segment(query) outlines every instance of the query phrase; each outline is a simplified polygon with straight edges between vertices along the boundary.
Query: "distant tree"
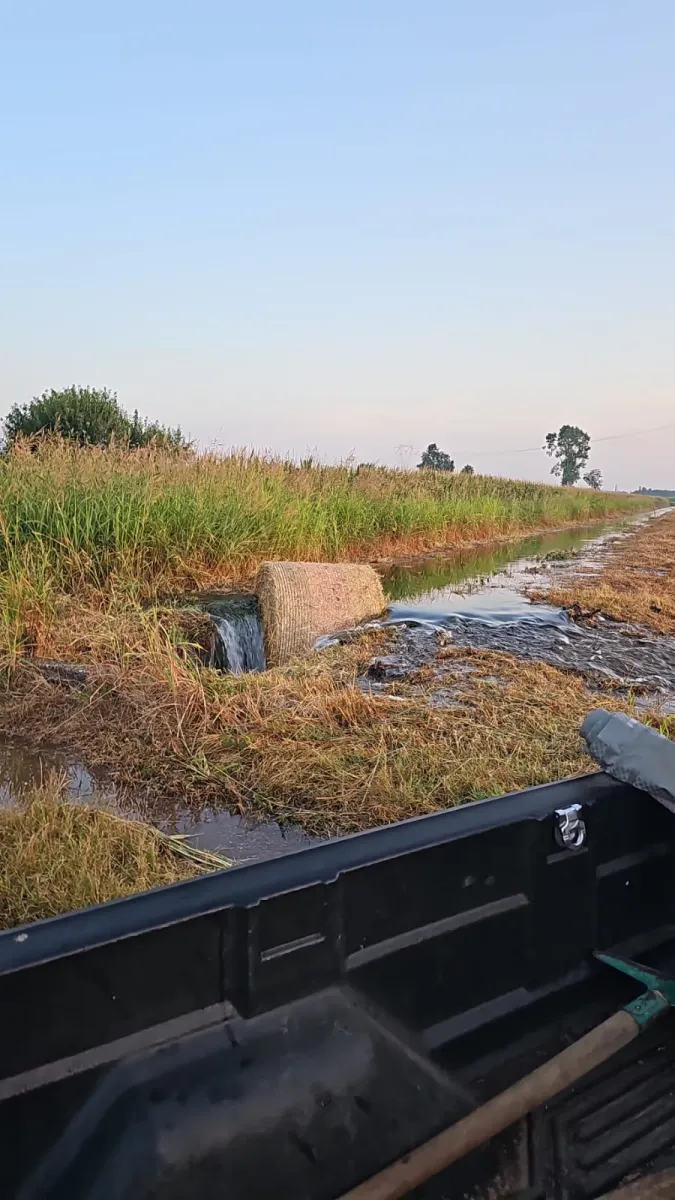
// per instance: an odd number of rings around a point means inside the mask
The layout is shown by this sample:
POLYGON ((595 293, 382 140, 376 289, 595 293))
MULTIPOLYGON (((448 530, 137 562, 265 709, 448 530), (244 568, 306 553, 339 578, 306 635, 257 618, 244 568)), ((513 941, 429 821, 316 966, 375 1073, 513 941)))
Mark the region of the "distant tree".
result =
POLYGON ((634 494, 650 495, 651 496, 669 498, 675 498, 675 490, 665 489, 656 489, 641 487, 634 494))
POLYGON ((563 486, 570 486, 577 483, 588 460, 590 449, 590 436, 579 427, 564 424, 557 433, 547 433, 544 449, 548 454, 556 460, 551 470, 552 474, 561 478, 563 486))
POLYGON ((136 410, 131 417, 122 407, 115 393, 108 390, 73 386, 59 391, 51 389, 23 405, 15 404, 4 419, 3 425, 5 444, 10 445, 20 436, 29 437, 45 433, 56 434, 81 444, 109 445, 113 441, 127 444, 133 449, 153 442, 172 448, 184 448, 189 445, 179 428, 173 429, 140 418, 136 410))
POLYGON ((589 471, 583 476, 583 480, 588 486, 594 490, 600 490, 602 487, 602 476, 601 472, 597 467, 589 471))
POLYGON ((418 469, 428 469, 446 472, 454 472, 454 460, 449 455, 438 448, 437 444, 431 443, 423 453, 421 461, 418 465, 418 469))
POLYGON ((468 475, 474 475, 474 469, 471 464, 467 464, 462 468, 460 473, 468 475))

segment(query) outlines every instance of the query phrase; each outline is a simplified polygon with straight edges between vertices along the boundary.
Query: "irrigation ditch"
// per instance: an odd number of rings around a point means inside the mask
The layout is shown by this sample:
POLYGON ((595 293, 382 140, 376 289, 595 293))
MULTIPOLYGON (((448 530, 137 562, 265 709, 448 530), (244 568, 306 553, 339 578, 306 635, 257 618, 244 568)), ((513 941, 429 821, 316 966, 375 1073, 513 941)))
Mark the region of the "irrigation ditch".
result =
MULTIPOLYGON (((342 630, 321 640, 314 655, 361 645, 365 649, 355 660, 354 682, 369 703, 388 705, 400 721, 406 705, 421 702, 449 720, 459 711, 466 720, 474 673, 495 704, 510 685, 518 662, 543 664, 582 680, 591 708, 600 693, 609 694, 637 710, 667 717, 675 711, 675 637, 639 622, 617 619, 591 605, 567 608, 551 599, 566 588, 598 580, 628 540, 647 534, 655 522, 667 522, 675 544, 675 515, 661 513, 631 521, 612 522, 439 555, 377 563, 387 597, 388 611, 362 628, 342 630), (509 670, 500 671, 500 654, 509 670)), ((189 835, 193 843, 239 863, 300 849, 316 836, 316 822, 296 822, 291 806, 276 821, 214 803, 181 803, 175 796, 147 805, 142 789, 122 797, 108 771, 90 766, 70 748, 44 741, 38 748, 14 734, 0 745, 0 804, 13 805, 25 789, 38 783, 51 769, 65 773, 69 798, 83 804, 111 809, 150 822, 166 833, 189 835)), ((263 629, 253 595, 211 592, 190 597, 190 604, 209 615, 214 636, 206 659, 216 670, 242 675, 265 672, 263 629)), ((67 688, 83 682, 80 676, 58 681, 67 688)), ((661 567, 645 567, 658 585, 661 567)), ((490 720, 482 709, 475 720, 490 720)))

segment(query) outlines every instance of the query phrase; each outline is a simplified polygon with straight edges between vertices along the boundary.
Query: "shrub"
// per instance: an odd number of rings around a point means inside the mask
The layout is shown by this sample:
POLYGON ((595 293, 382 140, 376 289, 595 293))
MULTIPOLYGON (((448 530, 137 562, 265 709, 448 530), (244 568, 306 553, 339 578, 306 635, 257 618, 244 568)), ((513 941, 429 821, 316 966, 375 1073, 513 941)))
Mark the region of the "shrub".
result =
POLYGON ((186 448, 189 444, 184 438, 179 428, 173 429, 140 418, 136 410, 132 417, 121 407, 116 394, 106 389, 85 388, 74 386, 58 391, 51 389, 24 405, 15 404, 4 419, 4 433, 6 445, 11 445, 20 437, 33 437, 47 433, 56 434, 80 444, 108 445, 117 441, 135 449, 155 442, 169 448, 186 448))

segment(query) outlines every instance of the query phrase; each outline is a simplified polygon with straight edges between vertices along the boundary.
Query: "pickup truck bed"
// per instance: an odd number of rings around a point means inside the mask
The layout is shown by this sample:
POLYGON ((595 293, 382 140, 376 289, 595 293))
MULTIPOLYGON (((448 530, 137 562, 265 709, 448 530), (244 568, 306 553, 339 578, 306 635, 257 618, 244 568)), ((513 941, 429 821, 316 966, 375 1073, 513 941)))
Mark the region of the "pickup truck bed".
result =
MULTIPOLYGON (((675 817, 647 796, 600 773, 440 813, 0 934, 0 1195, 29 1200, 332 1200, 536 1066, 633 997, 640 988, 591 960, 592 949, 610 949, 659 966, 675 964, 675 817), (578 849, 563 845, 558 810, 578 803, 586 834, 578 849)), ((600 1196, 622 1181, 672 1165, 675 1158, 675 1022, 668 1015, 629 1049, 551 1103, 414 1193, 429 1200, 576 1200, 600 1196)))

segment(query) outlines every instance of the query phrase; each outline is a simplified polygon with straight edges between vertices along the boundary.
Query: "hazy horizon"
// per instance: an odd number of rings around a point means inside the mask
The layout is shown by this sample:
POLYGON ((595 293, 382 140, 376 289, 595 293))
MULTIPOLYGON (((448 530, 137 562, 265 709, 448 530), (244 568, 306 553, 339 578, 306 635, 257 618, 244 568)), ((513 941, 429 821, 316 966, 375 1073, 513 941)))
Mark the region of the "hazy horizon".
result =
POLYGON ((72 383, 113 388, 126 408, 184 429, 202 444, 245 445, 273 451, 414 466, 429 441, 485 473, 551 481, 550 461, 538 447, 562 423, 580 424, 596 441, 589 460, 610 488, 675 488, 675 239, 675 159, 673 155, 675 7, 667 0, 573 0, 560 8, 529 0, 481 0, 472 7, 446 0, 362 0, 321 7, 303 0, 183 4, 153 0, 101 9, 78 0, 31 0, 5 8, 0 41, 3 182, 0 191, 0 409, 72 383))

